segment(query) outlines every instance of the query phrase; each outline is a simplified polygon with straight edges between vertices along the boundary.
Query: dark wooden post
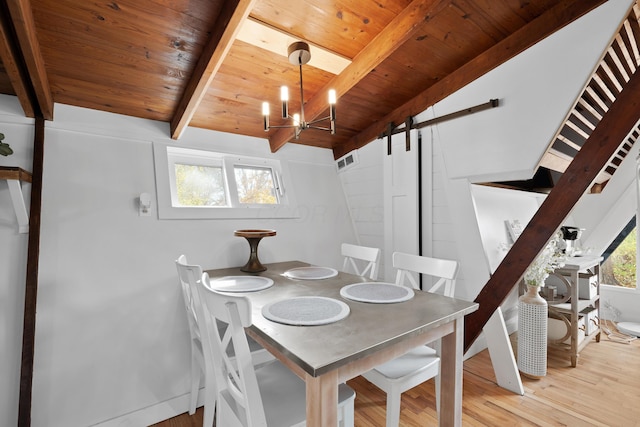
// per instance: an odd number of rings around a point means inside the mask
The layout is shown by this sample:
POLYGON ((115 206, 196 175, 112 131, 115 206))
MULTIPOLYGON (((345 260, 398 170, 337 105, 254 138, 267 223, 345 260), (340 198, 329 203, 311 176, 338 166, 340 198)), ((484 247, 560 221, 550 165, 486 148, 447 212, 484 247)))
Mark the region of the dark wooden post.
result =
POLYGON ((35 122, 34 147, 30 209, 28 247, 23 328, 23 336, 19 402, 18 427, 28 427, 31 423, 31 406, 34 352, 36 317, 36 309, 38 282, 39 251, 40 233, 41 205, 44 149, 44 138, 45 120, 39 116, 35 122))

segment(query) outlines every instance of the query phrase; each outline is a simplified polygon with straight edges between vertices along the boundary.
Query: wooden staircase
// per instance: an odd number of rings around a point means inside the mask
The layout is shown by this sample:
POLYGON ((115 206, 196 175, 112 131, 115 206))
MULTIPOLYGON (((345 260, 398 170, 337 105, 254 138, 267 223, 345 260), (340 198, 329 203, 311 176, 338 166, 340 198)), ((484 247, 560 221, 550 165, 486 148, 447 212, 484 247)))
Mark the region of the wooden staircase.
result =
MULTIPOLYGON (((548 169, 563 173, 587 140, 621 92, 623 88, 640 65, 640 8, 636 2, 608 48, 595 72, 566 118, 539 165, 548 169)), ((588 192, 595 193, 601 192, 640 136, 640 124, 635 129, 612 157, 594 181, 588 192)))
POLYGON ((465 318, 465 352, 472 345, 489 319, 519 281, 530 264, 541 251, 585 192, 601 192, 640 136, 640 72, 636 72, 640 66, 640 8, 636 2, 603 57, 598 67, 541 160, 540 166, 563 173, 529 223, 478 295, 474 302, 479 303, 479 309, 465 318))

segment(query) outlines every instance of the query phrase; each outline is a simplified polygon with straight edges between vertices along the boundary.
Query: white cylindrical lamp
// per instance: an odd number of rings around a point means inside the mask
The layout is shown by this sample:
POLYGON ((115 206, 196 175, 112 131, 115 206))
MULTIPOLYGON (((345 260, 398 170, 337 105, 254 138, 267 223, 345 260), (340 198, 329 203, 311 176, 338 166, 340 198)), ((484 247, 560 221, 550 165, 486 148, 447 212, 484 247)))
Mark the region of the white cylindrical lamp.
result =
POLYGON ((330 123, 331 133, 335 135, 335 125, 336 109, 336 105, 337 99, 336 92, 333 88, 328 91, 328 99, 330 110, 330 123))
POLYGON ((269 116, 270 112, 269 103, 265 101, 265 102, 262 103, 262 113, 263 117, 264 131, 268 131, 269 129, 269 116))
POLYGON ((281 95, 282 107, 282 118, 287 118, 288 116, 288 106, 289 94, 288 89, 286 86, 282 86, 280 91, 281 95))

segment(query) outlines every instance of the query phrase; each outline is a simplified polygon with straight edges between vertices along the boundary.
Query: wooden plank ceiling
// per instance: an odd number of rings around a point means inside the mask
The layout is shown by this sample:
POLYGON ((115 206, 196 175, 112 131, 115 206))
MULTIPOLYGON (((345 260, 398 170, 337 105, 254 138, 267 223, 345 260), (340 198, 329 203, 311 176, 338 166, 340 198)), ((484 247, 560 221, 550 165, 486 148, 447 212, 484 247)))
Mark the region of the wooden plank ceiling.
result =
POLYGON ((288 142, 331 148, 336 158, 375 139, 388 122, 402 123, 407 116, 414 115, 591 10, 606 0, 380 0, 376 1, 352 0, 115 0, 96 3, 79 0, 0 0, 0 93, 17 95, 27 116, 38 115, 53 120, 53 103, 61 103, 171 123, 171 136, 178 139, 189 126, 267 138, 274 152, 288 142), (323 63, 303 66, 306 120, 327 115, 326 90, 334 87, 338 93, 337 134, 308 129, 295 141, 291 129, 262 130, 261 103, 266 100, 272 105, 271 125, 285 124, 278 118, 279 86, 288 85, 291 93, 290 111, 299 111, 299 70, 286 60, 287 44, 297 40, 309 42, 313 59, 322 49, 343 59, 346 69, 326 71, 323 63), (265 48, 265 36, 256 29, 264 27, 284 37, 269 49, 265 48), (254 25, 242 30, 247 20, 254 25))

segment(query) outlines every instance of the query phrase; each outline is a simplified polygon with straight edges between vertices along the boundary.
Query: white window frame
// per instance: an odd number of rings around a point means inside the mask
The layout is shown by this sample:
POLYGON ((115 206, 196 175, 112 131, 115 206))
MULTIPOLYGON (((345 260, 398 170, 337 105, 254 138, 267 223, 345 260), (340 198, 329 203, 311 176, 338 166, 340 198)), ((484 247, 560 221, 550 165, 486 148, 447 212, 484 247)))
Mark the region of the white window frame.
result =
MULTIPOLYGON (((216 167, 222 169, 223 177, 225 180, 224 185, 227 206, 215 206, 219 208, 231 207, 231 197, 228 178, 225 173, 225 166, 223 157, 215 153, 205 152, 198 150, 187 149, 168 146, 166 147, 167 153, 167 164, 168 168, 171 204, 174 207, 173 201, 178 199, 176 182, 175 177, 175 164, 184 164, 197 166, 216 167)), ((179 207, 184 209, 184 206, 179 207)))
POLYGON ((299 218, 298 211, 287 162, 282 160, 245 156, 193 148, 178 146, 162 142, 153 142, 158 211, 159 219, 231 219, 254 218, 264 219, 273 218, 299 218), (177 198, 175 183, 175 172, 174 165, 175 161, 206 166, 223 166, 226 182, 227 199, 228 206, 199 206, 195 207, 173 206, 172 197, 177 198), (237 195, 234 170, 234 165, 272 168, 276 188, 278 204, 239 204, 237 195))
MULTIPOLYGON (((281 173, 279 172, 278 161, 272 160, 241 157, 230 157, 228 156, 224 158, 224 168, 227 175, 226 177, 228 183, 235 183, 235 166, 266 168, 272 170, 272 176, 274 180, 274 188, 276 192, 275 196, 277 200, 277 205, 283 204, 284 194, 284 189, 280 184, 280 177, 281 173)), ((274 205, 240 203, 236 186, 230 192, 231 202, 233 206, 237 206, 259 208, 266 206, 272 206, 274 205)))

